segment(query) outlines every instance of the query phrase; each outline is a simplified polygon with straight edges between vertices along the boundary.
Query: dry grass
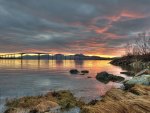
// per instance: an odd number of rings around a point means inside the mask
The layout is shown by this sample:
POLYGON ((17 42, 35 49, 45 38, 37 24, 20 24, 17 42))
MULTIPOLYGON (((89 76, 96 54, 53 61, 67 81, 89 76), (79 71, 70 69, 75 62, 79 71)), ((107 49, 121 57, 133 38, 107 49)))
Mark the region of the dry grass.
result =
POLYGON ((52 95, 52 94, 49 93, 48 95, 44 96, 34 96, 36 97, 32 96, 28 97, 23 97, 19 99, 17 99, 11 100, 6 103, 6 106, 13 108, 13 107, 18 108, 29 108, 29 109, 39 105, 39 103, 41 103, 49 100, 54 102, 58 102, 57 101, 52 95))
POLYGON ((100 101, 94 105, 86 106, 85 105, 82 109, 82 113, 150 113, 150 94, 149 96, 150 91, 150 87, 148 86, 135 85, 130 91, 123 91, 119 89, 113 89, 107 93, 106 92, 106 96, 100 101))
POLYGON ((33 111, 34 111, 42 113, 46 111, 50 111, 48 110, 50 109, 61 106, 62 111, 64 109, 70 109, 70 108, 78 106, 82 104, 82 102, 76 100, 76 99, 70 91, 59 91, 57 92, 51 92, 45 95, 41 96, 21 97, 23 98, 17 99, 16 99, 8 101, 6 105, 8 108, 5 113, 18 113, 19 109, 21 113, 22 109, 24 110, 33 111))
POLYGON ((129 91, 137 95, 145 95, 150 96, 150 86, 138 85, 134 85, 136 86, 132 87, 129 91))

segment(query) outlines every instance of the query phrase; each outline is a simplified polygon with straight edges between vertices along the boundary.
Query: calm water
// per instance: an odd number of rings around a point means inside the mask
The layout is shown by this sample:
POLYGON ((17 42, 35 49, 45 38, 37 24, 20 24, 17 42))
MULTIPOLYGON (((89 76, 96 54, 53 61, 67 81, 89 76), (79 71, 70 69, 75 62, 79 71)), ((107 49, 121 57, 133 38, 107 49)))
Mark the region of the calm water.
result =
MULTIPOLYGON (((107 84, 104 84, 98 81, 94 78, 98 72, 105 71, 118 75, 120 75, 121 70, 122 72, 123 70, 119 67, 113 66, 108 62, 110 61, 97 61, 99 60, 79 61, 68 60, 60 61, 51 61, 43 60, 39 61, 35 60, 0 60, 0 112, 2 112, 2 110, 4 103, 6 99, 32 95, 37 95, 45 93, 49 91, 60 90, 70 90, 74 93, 76 97, 82 98, 84 100, 89 101, 90 99, 94 99, 101 95, 103 95, 109 90, 113 87, 117 87, 120 85, 117 83, 113 83, 111 82, 107 84), (81 70, 86 69, 90 71, 91 72, 87 75, 71 75, 69 72, 70 69, 74 69, 75 68, 81 70), (87 78, 87 76, 94 77, 92 78, 87 78)), ((126 77, 125 75, 121 75, 122 76, 126 77)))

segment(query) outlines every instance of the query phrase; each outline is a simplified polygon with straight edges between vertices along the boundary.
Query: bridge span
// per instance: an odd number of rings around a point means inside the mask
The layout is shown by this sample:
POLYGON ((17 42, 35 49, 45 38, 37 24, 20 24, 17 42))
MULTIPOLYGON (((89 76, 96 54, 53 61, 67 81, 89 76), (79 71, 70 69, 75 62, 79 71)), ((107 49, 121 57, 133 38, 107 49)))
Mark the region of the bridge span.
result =
POLYGON ((10 53, 2 54, 0 55, 0 59, 23 59, 23 56, 28 55, 35 54, 33 55, 37 56, 37 59, 40 60, 41 59, 41 55, 47 55, 48 57, 47 56, 48 61, 50 58, 50 54, 52 56, 52 60, 54 55, 50 53, 38 53, 40 52, 27 53, 23 52, 25 53, 10 53))

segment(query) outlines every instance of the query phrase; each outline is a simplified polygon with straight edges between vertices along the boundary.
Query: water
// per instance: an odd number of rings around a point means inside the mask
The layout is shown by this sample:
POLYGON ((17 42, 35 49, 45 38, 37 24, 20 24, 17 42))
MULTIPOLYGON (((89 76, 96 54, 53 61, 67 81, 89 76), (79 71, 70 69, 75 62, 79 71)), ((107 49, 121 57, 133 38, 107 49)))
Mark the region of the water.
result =
MULTIPOLYGON (((1 113, 6 99, 14 98, 18 98, 24 96, 36 95, 43 94, 49 91, 60 90, 71 90, 74 94, 76 97, 81 98, 86 101, 89 101, 98 97, 101 95, 103 95, 109 90, 113 87, 117 87, 120 85, 117 83, 109 82, 108 84, 104 84, 100 82, 95 79, 96 73, 103 71, 107 71, 108 72, 116 75, 120 75, 120 72, 124 70, 119 67, 114 66, 108 63, 111 61, 88 60, 84 61, 64 60, 60 61, 52 60, 54 61, 43 60, 39 61, 35 60, 0 60, 0 111, 1 113), (90 71, 91 72, 87 75, 71 75, 69 72, 70 69, 75 69, 73 68, 80 70, 86 69, 90 71), (94 77, 89 79, 87 76, 94 77)), ((121 75, 122 76, 128 78, 124 75, 121 75)))

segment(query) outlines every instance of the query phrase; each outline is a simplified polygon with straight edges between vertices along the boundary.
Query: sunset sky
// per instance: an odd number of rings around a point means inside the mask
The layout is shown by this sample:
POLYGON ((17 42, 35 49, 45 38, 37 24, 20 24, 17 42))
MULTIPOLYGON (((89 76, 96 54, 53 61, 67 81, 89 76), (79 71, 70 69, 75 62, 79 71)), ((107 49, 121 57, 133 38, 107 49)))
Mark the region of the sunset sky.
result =
POLYGON ((150 30, 150 0, 0 0, 0 53, 17 52, 30 52, 35 51, 57 53, 72 54, 81 53, 89 55, 114 56, 119 56, 124 54, 124 48, 127 42, 131 41, 136 37, 139 32, 148 31, 150 30))

